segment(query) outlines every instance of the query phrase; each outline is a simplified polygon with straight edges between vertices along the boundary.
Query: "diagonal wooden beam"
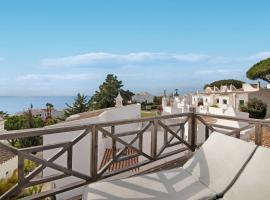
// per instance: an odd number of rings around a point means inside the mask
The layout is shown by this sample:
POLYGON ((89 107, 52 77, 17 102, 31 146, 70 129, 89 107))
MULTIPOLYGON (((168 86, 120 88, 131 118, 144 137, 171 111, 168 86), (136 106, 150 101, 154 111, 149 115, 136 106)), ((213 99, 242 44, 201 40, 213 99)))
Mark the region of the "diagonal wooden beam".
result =
MULTIPOLYGON (((169 148, 169 146, 171 142, 175 137, 172 135, 171 136, 167 142, 165 142, 167 143, 163 145, 157 154, 157 157, 159 157, 168 146, 169 148)), ((179 129, 175 132, 177 134, 179 131, 184 129, 184 125, 181 124, 179 129)), ((168 131, 165 129, 163 130, 166 130, 166 134, 168 131)))
MULTIPOLYGON (((114 157, 107 163, 106 164, 102 169, 100 169, 98 173, 100 177, 114 162, 118 161, 119 158, 125 150, 127 150, 128 147, 126 146, 118 152, 115 157, 114 157)), ((134 138, 133 139, 129 144, 132 145, 139 137, 140 139, 140 137, 151 125, 150 121, 143 129, 139 130, 137 136, 134 138)))
POLYGON ((112 134, 108 131, 103 128, 98 126, 98 128, 101 132, 114 139, 118 142, 124 145, 125 146, 130 148, 137 152, 139 154, 149 159, 150 160, 152 160, 152 157, 148 155, 142 151, 141 151, 135 147, 124 141, 116 136, 112 134))
POLYGON ((176 138, 180 141, 185 145, 191 149, 192 149, 191 145, 189 144, 183 139, 179 136, 166 125, 159 120, 158 119, 158 123, 161 124, 159 125, 168 131, 170 133, 176 138))
MULTIPOLYGON (((52 157, 49 160, 48 158, 48 162, 52 162, 54 161, 66 152, 69 148, 71 146, 75 145, 77 143, 87 135, 90 131, 90 129, 88 128, 85 130, 78 136, 69 144, 64 147, 59 151, 52 157)), ((38 167, 33 171, 25 177, 25 181, 28 182, 41 172, 46 168, 46 167, 42 165, 38 167)))
POLYGON ((87 181, 91 180, 91 177, 89 176, 74 170, 69 169, 60 165, 50 162, 44 159, 39 158, 35 156, 21 152, 21 153, 25 158, 33 161, 42 165, 46 167, 50 167, 51 168, 59 171, 62 172, 67 175, 74 176, 78 178, 79 178, 83 179, 87 181))
POLYGON ((212 125, 209 124, 200 116, 196 115, 196 118, 202 123, 206 126, 210 128, 209 129, 212 131, 216 131, 215 130, 212 126, 212 125))

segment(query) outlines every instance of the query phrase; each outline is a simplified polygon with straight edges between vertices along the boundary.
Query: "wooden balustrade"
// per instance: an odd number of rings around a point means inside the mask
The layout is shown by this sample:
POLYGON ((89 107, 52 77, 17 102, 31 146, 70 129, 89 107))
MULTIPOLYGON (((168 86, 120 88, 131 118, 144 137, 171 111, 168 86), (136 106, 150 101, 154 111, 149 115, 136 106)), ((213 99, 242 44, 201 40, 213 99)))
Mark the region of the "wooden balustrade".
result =
POLYGON ((0 140, 5 140, 36 136, 40 136, 63 133, 68 134, 75 131, 83 131, 71 141, 68 141, 20 149, 11 146, 2 141, 0 142, 0 146, 18 155, 18 183, 3 195, 0 199, 8 199, 12 196, 18 193, 24 188, 57 180, 72 176, 82 179, 80 181, 24 198, 25 199, 38 199, 54 195, 86 185, 90 183, 141 167, 162 159, 187 151, 194 151, 197 147, 197 125, 198 121, 205 125, 205 138, 207 139, 212 132, 215 131, 240 138, 240 132, 254 128, 255 134, 255 143, 260 146, 262 143, 263 126, 269 126, 269 122, 264 120, 248 119, 216 115, 211 115, 195 113, 195 109, 191 109, 189 113, 185 113, 139 119, 115 121, 99 123, 59 127, 50 127, 12 131, 0 135, 0 140), (73 168, 74 148, 76 144, 88 135, 90 135, 90 168, 88 174, 77 171, 73 168), (99 169, 98 162, 98 155, 100 134, 104 134, 106 139, 111 138, 112 143, 113 155, 110 161, 106 163, 103 167, 99 169), (226 120, 245 122, 247 125, 240 128, 208 123, 203 117, 209 117, 226 120), (140 162, 114 171, 109 171, 110 166, 117 162, 141 156, 143 158, 140 162), (24 175, 24 159, 31 160, 39 164, 37 168, 28 175, 24 175), (117 126, 126 125, 140 123, 144 125, 140 130, 130 130, 122 132, 116 131, 117 126), (61 149, 50 158, 46 160, 38 157, 33 154, 35 152, 40 152, 55 149, 61 149), (37 178, 37 175, 48 167, 56 170, 61 173, 45 177, 37 178), (66 162, 66 168, 54 162, 66 152, 67 157, 66 162), (147 152, 144 148, 144 142, 149 142, 151 152, 147 152), (159 134, 163 134, 163 143, 160 147, 158 143, 159 134), (127 149, 131 149, 135 153, 131 155, 124 154, 127 149), (185 137, 185 125, 188 126, 188 131, 187 140, 185 137), (127 136, 134 137, 128 142, 123 138, 127 136), (149 141, 145 141, 146 134, 150 134, 149 141), (120 144, 124 147, 118 151, 117 144, 120 144), (177 146, 172 150, 169 148, 177 146))

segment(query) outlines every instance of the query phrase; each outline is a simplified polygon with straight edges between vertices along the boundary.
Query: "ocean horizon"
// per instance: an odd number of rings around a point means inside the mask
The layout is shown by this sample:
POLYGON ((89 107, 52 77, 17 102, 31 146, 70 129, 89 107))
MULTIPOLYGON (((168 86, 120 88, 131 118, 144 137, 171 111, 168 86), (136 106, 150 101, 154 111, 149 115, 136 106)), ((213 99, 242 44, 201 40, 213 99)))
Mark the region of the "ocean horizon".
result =
POLYGON ((7 113, 12 115, 18 112, 25 110, 27 110, 30 106, 32 104, 34 109, 45 108, 46 108, 46 102, 51 103, 53 104, 55 109, 61 110, 67 107, 66 103, 70 104, 73 103, 75 96, 0 96, 0 111, 9 112, 7 113))

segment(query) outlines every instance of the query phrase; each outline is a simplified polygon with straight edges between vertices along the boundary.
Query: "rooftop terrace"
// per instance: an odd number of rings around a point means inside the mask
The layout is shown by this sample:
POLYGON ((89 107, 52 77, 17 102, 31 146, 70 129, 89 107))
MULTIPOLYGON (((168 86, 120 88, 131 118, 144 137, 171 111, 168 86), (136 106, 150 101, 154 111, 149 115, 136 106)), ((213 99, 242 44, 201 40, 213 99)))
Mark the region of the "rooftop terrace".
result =
POLYGON ((49 197, 64 193, 98 181, 137 175, 160 170, 166 168, 171 168, 183 165, 187 159, 191 157, 194 151, 198 148, 197 141, 198 134, 204 134, 206 139, 210 136, 212 132, 217 132, 238 138, 241 138, 241 132, 250 129, 254 130, 254 142, 258 145, 262 145, 263 127, 269 127, 269 121, 252 119, 236 118, 225 116, 200 114, 191 109, 191 112, 171 115, 139 119, 115 121, 100 123, 77 125, 58 127, 49 127, 14 131, 10 131, 0 135, 0 140, 4 140, 27 137, 51 135, 64 133, 69 134, 78 133, 72 141, 64 141, 57 143, 21 149, 14 148, 2 142, 0 143, 0 147, 18 155, 18 183, 1 197, 1 199, 8 199, 20 193, 25 188, 32 186, 60 180, 64 180, 68 177, 76 177, 77 181, 56 187, 38 194, 22 198, 25 199, 40 199, 45 197, 49 197), (89 147, 90 157, 89 169, 88 173, 76 170, 74 166, 74 158, 81 155, 74 155, 74 149, 80 141, 91 138, 89 147), (112 147, 110 156, 99 166, 98 161, 99 141, 100 135, 104 135, 111 140, 112 147), (226 126, 212 124, 213 120, 204 120, 209 118, 245 122, 246 125, 238 129, 226 126), (40 164, 31 174, 24 174, 24 162, 25 158, 40 164), (133 130, 122 132, 116 132, 116 127, 121 130, 121 126, 137 123, 141 125, 141 130, 133 130), (55 154, 50 158, 46 160, 42 158, 35 156, 34 152, 42 152, 54 149, 55 154), (58 173, 45 177, 37 176, 48 167, 54 169, 58 173), (197 127, 198 121, 206 126, 204 133, 197 133, 197 127), (62 156, 66 156, 66 164, 64 167, 55 161, 62 156), (119 168, 115 167, 118 163, 131 160, 135 161, 119 168), (188 125, 188 137, 183 136, 185 125, 188 125), (127 141, 123 138, 127 136, 132 136, 131 140, 127 141), (118 149, 117 144, 121 144, 122 148, 118 149))

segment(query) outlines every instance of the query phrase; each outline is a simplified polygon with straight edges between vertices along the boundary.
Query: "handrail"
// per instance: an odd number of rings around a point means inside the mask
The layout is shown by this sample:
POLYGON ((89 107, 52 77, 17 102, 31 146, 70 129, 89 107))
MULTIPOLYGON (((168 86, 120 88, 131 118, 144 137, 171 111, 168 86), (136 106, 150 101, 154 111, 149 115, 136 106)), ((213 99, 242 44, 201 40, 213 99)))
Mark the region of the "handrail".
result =
MULTIPOLYGON (((148 117, 140 119, 136 118, 134 119, 118 120, 106 122, 92 123, 87 123, 76 125, 72 125, 62 126, 61 128, 61 123, 59 124, 41 128, 26 129, 10 131, 7 131, 2 134, 0 134, 0 140, 14 139, 18 138, 22 138, 35 136, 39 136, 53 134, 64 132, 69 132, 81 130, 88 128, 94 125, 103 126, 112 126, 121 125, 129 123, 136 123, 145 122, 157 119, 157 120, 173 118, 180 117, 190 116, 192 112, 189 112, 185 113, 175 114, 160 116, 152 117, 148 117)), ((223 115, 206 114, 200 113, 195 113, 196 116, 202 116, 215 118, 228 120, 245 122, 254 124, 259 123, 263 125, 269 125, 270 121, 266 120, 256 119, 244 118, 227 116, 223 115)))
POLYGON ((152 117, 148 117, 140 119, 139 118, 120 120, 111 121, 107 122, 91 123, 86 123, 77 125, 73 125, 61 126, 61 123, 54 125, 41 128, 24 129, 20 130, 6 131, 2 134, 0 134, 0 140, 3 140, 30 137, 46 135, 59 133, 64 132, 69 132, 81 130, 88 128, 94 125, 100 126, 102 127, 107 126, 111 126, 122 125, 132 123, 137 123, 151 121, 156 119, 158 120, 188 116, 192 113, 188 112, 184 113, 168 115, 152 117))

